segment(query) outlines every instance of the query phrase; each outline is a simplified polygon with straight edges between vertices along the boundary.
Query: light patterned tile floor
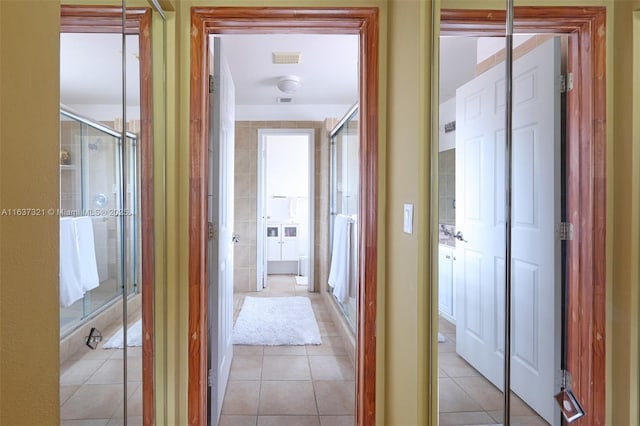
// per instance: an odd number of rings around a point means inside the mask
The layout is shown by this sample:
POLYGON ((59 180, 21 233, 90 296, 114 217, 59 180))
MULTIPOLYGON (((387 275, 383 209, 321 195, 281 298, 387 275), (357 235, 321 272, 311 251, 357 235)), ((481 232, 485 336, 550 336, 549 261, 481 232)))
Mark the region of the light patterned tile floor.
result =
POLYGON ((308 292, 305 285, 296 285, 294 276, 277 275, 268 277, 268 287, 261 292, 239 293, 234 295, 234 322, 238 315, 246 295, 265 297, 300 296, 309 297, 318 323, 323 343, 319 345, 297 346, 252 346, 234 345, 234 359, 223 405, 220 426, 353 426, 355 403, 355 371, 320 294, 308 292))
MULTIPOLYGON (((261 292, 236 294, 234 298, 234 320, 238 315, 245 295, 270 296, 303 296, 310 297, 324 344, 316 346, 235 346, 233 364, 220 422, 220 426, 247 425, 292 425, 345 426, 354 424, 355 371, 320 295, 307 292, 306 286, 296 285, 293 276, 271 276, 268 288, 261 292)), ((61 425, 113 425, 122 424, 121 350, 88 350, 61 366, 61 425)), ((496 388, 455 353, 455 326, 441 319, 440 328, 447 341, 439 344, 440 366, 440 425, 500 425, 502 413, 495 403, 496 388)), ((129 348, 129 425, 141 424, 140 410, 141 388, 140 382, 141 354, 139 348, 129 348)), ((548 425, 537 414, 516 397, 513 406, 512 424, 533 425, 548 425)))
MULTIPOLYGON (((440 317, 439 330, 446 338, 445 342, 438 343, 439 355, 439 422, 440 426, 465 425, 486 425, 497 426, 502 424, 502 393, 490 382, 455 352, 456 340, 456 332, 455 325, 440 317)), ((547 426, 547 422, 515 395, 511 398, 512 406, 511 425, 524 425, 547 426)))
MULTIPOLYGON (((87 347, 82 347, 66 362, 60 368, 60 426, 113 426, 123 424, 124 403, 123 398, 123 349, 104 349, 99 347, 93 351, 87 347)), ((141 347, 129 347, 127 351, 127 368, 128 372, 127 383, 127 409, 129 417, 126 423, 130 426, 142 425, 142 387, 141 383, 142 361, 141 347)), ((107 341, 117 329, 116 325, 105 334, 103 342, 107 341)))

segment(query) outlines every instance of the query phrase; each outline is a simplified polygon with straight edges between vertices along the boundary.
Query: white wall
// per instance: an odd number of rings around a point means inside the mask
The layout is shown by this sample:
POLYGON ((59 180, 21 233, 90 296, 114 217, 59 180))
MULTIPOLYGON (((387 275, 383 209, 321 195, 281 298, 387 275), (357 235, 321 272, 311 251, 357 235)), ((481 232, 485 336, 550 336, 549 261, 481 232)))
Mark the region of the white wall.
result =
POLYGON ((309 139, 307 135, 291 135, 266 135, 266 198, 267 214, 272 222, 285 221, 300 224, 298 240, 301 255, 308 255, 309 237, 308 211, 309 199, 309 139))

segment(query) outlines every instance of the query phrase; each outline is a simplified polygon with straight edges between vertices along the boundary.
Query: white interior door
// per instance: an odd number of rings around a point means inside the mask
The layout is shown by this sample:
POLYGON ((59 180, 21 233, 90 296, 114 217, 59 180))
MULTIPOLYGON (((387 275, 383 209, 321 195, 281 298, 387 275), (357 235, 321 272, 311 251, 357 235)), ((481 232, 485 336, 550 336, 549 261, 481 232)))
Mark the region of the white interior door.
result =
MULTIPOLYGON (((559 415, 553 397, 557 390, 555 377, 560 365, 560 245, 555 236, 555 225, 560 219, 560 55, 559 40, 555 37, 514 62, 514 85, 512 203, 512 390, 551 424, 559 424, 559 415)), ((456 226, 468 242, 457 241, 456 284, 456 351, 499 388, 503 388, 504 322, 505 221, 504 214, 505 190, 505 90, 504 65, 498 65, 458 89, 456 97, 456 226)))
POLYGON ((209 285, 210 399, 210 425, 217 425, 221 410, 233 356, 232 336, 233 306, 233 264, 234 188, 234 140, 235 118, 235 98, 234 87, 230 72, 223 55, 219 38, 214 38, 213 66, 214 90, 210 97, 211 125, 209 151, 209 165, 208 218, 212 232, 208 247, 209 285))

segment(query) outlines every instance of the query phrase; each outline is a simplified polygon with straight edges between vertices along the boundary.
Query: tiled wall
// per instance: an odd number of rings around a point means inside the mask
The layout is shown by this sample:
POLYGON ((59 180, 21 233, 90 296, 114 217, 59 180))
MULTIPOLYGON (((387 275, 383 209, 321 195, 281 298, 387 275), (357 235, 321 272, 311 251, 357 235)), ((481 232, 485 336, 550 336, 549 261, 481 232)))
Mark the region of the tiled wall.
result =
POLYGON ((455 210, 454 206, 455 198, 455 149, 450 149, 439 153, 438 175, 439 183, 439 224, 455 225, 455 210))
POLYGON ((329 187, 329 145, 325 123, 309 121, 237 121, 236 125, 235 154, 235 233, 240 234, 240 241, 235 245, 234 258, 234 292, 256 291, 257 227, 257 163, 258 129, 266 129, 315 128, 315 247, 316 253, 314 265, 316 285, 328 276, 328 239, 329 187))

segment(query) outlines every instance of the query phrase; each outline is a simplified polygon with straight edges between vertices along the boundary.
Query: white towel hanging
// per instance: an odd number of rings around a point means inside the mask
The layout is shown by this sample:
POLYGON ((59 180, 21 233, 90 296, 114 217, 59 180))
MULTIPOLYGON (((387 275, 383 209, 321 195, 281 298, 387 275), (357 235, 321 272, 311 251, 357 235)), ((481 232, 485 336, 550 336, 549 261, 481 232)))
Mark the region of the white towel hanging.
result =
POLYGON ((330 272, 328 282, 333 289, 333 293, 340 303, 345 303, 348 299, 349 288, 350 256, 350 236, 352 220, 349 216, 339 214, 335 216, 334 223, 334 233, 330 272))
POLYGON ((60 219, 60 244, 59 267, 59 280, 60 306, 67 307, 71 305, 76 301, 83 297, 84 291, 80 282, 80 274, 77 253, 75 225, 72 217, 64 217, 60 219))
POLYGON ((74 219, 76 234, 76 238, 78 250, 79 275, 80 283, 84 291, 88 291, 98 287, 100 282, 98 274, 95 251, 95 247, 93 227, 93 222, 90 216, 83 216, 74 219))

